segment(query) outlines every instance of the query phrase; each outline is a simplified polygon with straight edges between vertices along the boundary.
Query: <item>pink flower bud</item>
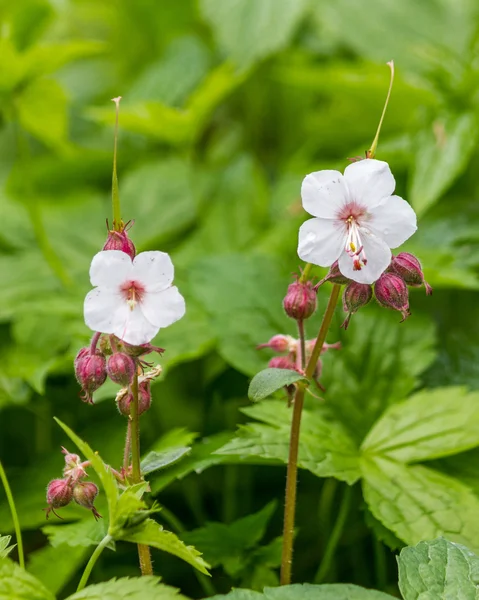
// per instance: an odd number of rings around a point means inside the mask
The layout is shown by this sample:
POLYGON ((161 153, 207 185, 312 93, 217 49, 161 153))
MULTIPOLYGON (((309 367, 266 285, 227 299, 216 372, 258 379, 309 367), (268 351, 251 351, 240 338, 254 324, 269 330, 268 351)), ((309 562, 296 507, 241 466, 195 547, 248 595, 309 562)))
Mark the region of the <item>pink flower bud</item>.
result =
POLYGON ((57 479, 50 481, 47 487, 47 491, 46 498, 48 506, 46 510, 46 517, 48 518, 50 512, 52 512, 58 517, 55 511, 56 508, 60 508, 68 505, 72 501, 73 495, 73 491, 70 479, 57 479))
MULTIPOLYGON (((151 398, 150 381, 144 381, 139 383, 138 390, 138 414, 141 415, 149 409, 151 405, 151 398)), ((129 389, 128 392, 117 396, 117 406, 120 413, 124 416, 129 417, 131 413, 131 403, 134 397, 129 389)))
POLYGON ((122 231, 109 230, 107 239, 103 247, 103 250, 118 250, 124 252, 130 256, 132 260, 135 258, 136 252, 135 246, 129 237, 127 232, 125 229, 122 231))
POLYGON ((378 302, 382 306, 396 310, 402 313, 402 323, 410 314, 409 308, 408 291, 405 281, 400 276, 387 272, 382 274, 375 284, 375 295, 378 302))
POLYGON ((296 370, 297 370, 295 363, 288 357, 282 356, 274 357, 268 362, 268 367, 273 368, 296 370))
POLYGON ((369 303, 372 297, 372 286, 368 284, 362 284, 353 281, 346 286, 343 293, 343 308, 345 312, 348 312, 348 316, 341 326, 346 330, 348 327, 351 316, 355 313, 362 307, 369 303))
POLYGON ((132 380, 136 368, 135 361, 131 357, 126 354, 121 352, 118 352, 111 355, 108 360, 106 369, 108 375, 112 381, 125 387, 129 385, 132 380))
POLYGON ((91 482, 82 482, 76 484, 73 490, 73 498, 75 502, 81 506, 91 510, 96 520, 97 519, 102 517, 98 512, 94 506, 94 502, 99 491, 97 486, 91 482))
POLYGON ((83 401, 93 404, 92 393, 100 387, 105 382, 107 374, 105 357, 98 353, 92 354, 89 348, 82 348, 78 354, 74 361, 74 365, 76 377, 84 392, 83 401))
POLYGON ((317 303, 316 291, 310 281, 304 283, 299 281, 297 281, 289 285, 287 293, 283 301, 283 306, 287 315, 293 319, 302 321, 313 315, 316 309, 317 303))
POLYGON ((432 287, 424 280, 424 276, 420 262, 414 255, 406 252, 402 252, 396 256, 393 256, 389 269, 389 270, 403 279, 407 285, 414 287, 420 287, 424 285, 426 290, 426 294, 428 295, 432 294, 432 287))
POLYGON ((270 348, 276 352, 282 352, 291 351, 292 349, 296 349, 296 340, 290 336, 286 335, 279 334, 274 336, 266 343, 261 344, 257 346, 257 349, 270 348))
POLYGON ((85 468, 87 466, 89 466, 89 461, 82 462, 81 458, 76 454, 70 453, 62 446, 62 452, 65 456, 65 466, 63 470, 64 477, 68 478, 72 483, 76 482, 87 475, 85 468))

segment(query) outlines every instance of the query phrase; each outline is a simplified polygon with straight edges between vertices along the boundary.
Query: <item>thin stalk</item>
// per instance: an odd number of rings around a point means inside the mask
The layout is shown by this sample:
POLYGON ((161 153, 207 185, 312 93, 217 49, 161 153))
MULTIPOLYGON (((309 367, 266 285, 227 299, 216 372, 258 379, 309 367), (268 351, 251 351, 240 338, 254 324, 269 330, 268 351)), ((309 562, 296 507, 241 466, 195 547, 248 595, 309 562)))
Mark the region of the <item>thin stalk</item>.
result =
POLYGON ((19 562, 20 566, 24 569, 25 565, 23 545, 21 530, 12 492, 4 469, 2 464, 0 461, 0 479, 3 485, 11 514, 14 527, 17 545, 19 562))
POLYGON ((101 554, 105 548, 113 539, 110 535, 106 535, 102 540, 93 553, 90 558, 87 564, 83 573, 80 581, 77 588, 77 592, 82 590, 86 585, 93 568, 101 554))
POLYGON ((127 430, 125 439, 125 443, 123 459, 123 470, 126 475, 129 465, 130 461, 131 447, 131 421, 129 418, 127 426, 127 430))
POLYGON ((390 97, 392 89, 394 78, 394 63, 392 60, 387 63, 390 69, 390 82, 388 91, 386 99, 380 120, 375 137, 370 148, 366 153, 366 158, 374 158, 376 151, 378 143, 380 133, 382 125, 390 97))
POLYGON ((298 367, 302 370, 304 370, 306 358, 305 343, 305 337, 304 320, 297 320, 298 331, 300 344, 300 351, 298 354, 298 367))
POLYGON ((112 201, 113 223, 113 228, 117 231, 121 231, 122 227, 121 212, 117 171, 117 146, 119 122, 119 104, 122 96, 112 99, 116 106, 115 124, 114 145, 113 167, 112 180, 112 201))
POLYGON ((351 504, 352 492, 352 488, 347 486, 342 499, 337 519, 332 532, 330 536, 319 568, 314 579, 315 584, 322 583, 330 570, 333 557, 344 529, 351 504))
MULTIPOLYGON (((293 543, 296 503, 297 479, 297 468, 301 419, 306 387, 303 383, 298 383, 293 406, 293 414, 291 426, 285 500, 282 555, 280 581, 281 585, 287 585, 291 583, 293 543)), ((334 283, 331 294, 312 353, 305 370, 306 377, 310 380, 313 375, 320 353, 333 318, 334 312, 339 296, 341 286, 334 283)))
MULTIPOLYGON (((140 462, 140 439, 139 416, 138 383, 138 373, 136 368, 131 385, 132 400, 130 406, 130 428, 131 433, 130 437, 132 466, 132 479, 133 483, 138 483, 142 481, 140 462)), ((138 552, 141 571, 142 575, 153 575, 153 570, 150 550, 147 545, 138 544, 138 552)))

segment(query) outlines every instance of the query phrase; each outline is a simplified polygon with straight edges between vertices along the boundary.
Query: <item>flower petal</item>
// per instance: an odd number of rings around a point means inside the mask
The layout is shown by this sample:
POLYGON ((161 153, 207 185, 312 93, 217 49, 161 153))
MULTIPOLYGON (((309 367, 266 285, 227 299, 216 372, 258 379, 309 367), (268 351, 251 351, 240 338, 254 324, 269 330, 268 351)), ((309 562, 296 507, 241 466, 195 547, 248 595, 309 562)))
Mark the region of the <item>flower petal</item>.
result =
POLYGON ((90 278, 92 286, 98 286, 111 288, 116 287, 124 281, 129 279, 132 271, 132 261, 128 254, 118 250, 101 251, 94 256, 90 268, 90 278))
POLYGON ((136 256, 133 262, 134 279, 139 280, 145 287, 147 291, 157 291, 165 289, 171 285, 174 277, 174 269, 172 261, 167 253, 158 251, 148 251, 140 253, 136 256))
POLYGON ((386 269, 389 265, 391 260, 391 251, 385 242, 362 228, 361 233, 361 239, 367 260, 367 264, 360 270, 354 270, 353 265, 353 259, 344 251, 339 258, 339 269, 344 276, 360 283, 371 284, 375 282, 386 269))
POLYGON ((128 309, 125 319, 122 324, 119 323, 117 328, 113 333, 118 337, 127 343, 133 345, 140 345, 148 343, 155 337, 159 330, 159 327, 151 323, 144 314, 139 304, 136 304, 133 310, 128 309))
POLYGON ((343 176, 339 171, 331 170, 324 170, 308 174, 303 181, 301 190, 302 202, 304 209, 310 214, 316 217, 331 219, 335 219, 337 213, 348 200, 348 190, 345 184, 343 176))
POLYGON ((179 292, 177 287, 173 286, 165 290, 146 294, 142 300, 140 305, 144 315, 150 322, 159 328, 166 327, 183 317, 185 313, 185 302, 183 297, 179 292))
POLYGON ((375 235, 383 239, 390 248, 396 248, 405 242, 417 229, 417 218, 414 211, 408 202, 398 196, 391 196, 383 201, 376 207, 370 211, 369 220, 366 227, 375 235))
POLYGON ((86 297, 84 303, 84 317, 86 325, 94 331, 105 333, 114 333, 119 324, 124 324, 128 309, 128 305, 123 300, 119 293, 108 288, 102 287, 97 287, 89 292, 86 297))
POLYGON ((334 261, 338 259, 343 249, 346 242, 346 238, 345 229, 335 221, 328 219, 315 218, 309 220, 302 224, 299 231, 298 254, 301 259, 307 262, 322 266, 330 266, 334 261))
POLYGON ((344 173, 344 177, 348 187, 351 199, 370 209, 379 204, 381 200, 392 195, 395 188, 395 180, 387 163, 386 162, 373 159, 365 159, 353 163, 347 166, 344 173))

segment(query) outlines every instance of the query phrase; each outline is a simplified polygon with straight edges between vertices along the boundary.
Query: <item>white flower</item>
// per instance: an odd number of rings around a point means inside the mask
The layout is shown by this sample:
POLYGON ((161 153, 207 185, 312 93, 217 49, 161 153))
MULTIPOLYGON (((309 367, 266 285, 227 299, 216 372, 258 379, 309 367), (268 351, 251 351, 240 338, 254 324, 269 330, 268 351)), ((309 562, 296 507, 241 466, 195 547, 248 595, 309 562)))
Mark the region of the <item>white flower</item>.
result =
POLYGON ((171 286, 174 274, 174 268, 169 255, 163 252, 153 251, 140 253, 132 260, 128 254, 117 250, 100 251, 93 258, 90 269, 91 284, 96 287, 86 295, 84 306, 84 316, 86 324, 94 331, 114 335, 131 345, 141 345, 150 342, 161 328, 172 324, 185 314, 185 303, 176 286, 171 286))
POLYGON ((347 166, 343 176, 339 171, 325 170, 309 174, 304 179, 301 189, 303 208, 316 218, 306 221, 301 227, 299 233, 298 255, 304 261, 326 267, 338 260, 341 274, 360 283, 374 283, 389 265, 391 260, 391 248, 396 248, 406 241, 417 229, 415 212, 407 202, 398 196, 392 195, 395 188, 395 180, 386 162, 372 159, 364 159, 347 166))

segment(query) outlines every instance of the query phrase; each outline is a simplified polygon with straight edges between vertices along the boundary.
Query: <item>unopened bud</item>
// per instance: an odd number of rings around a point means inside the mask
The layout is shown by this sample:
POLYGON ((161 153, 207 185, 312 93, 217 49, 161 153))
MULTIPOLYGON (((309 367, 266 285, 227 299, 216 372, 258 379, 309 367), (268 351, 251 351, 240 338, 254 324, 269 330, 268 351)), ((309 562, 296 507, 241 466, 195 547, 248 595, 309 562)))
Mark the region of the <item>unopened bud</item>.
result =
POLYGON ((84 467, 89 466, 89 461, 83 462, 82 461, 79 455, 68 452, 67 448, 62 447, 62 452, 65 456, 65 466, 63 470, 63 475, 67 478, 73 483, 79 480, 87 475, 84 467))
POLYGON ((375 284, 375 295, 378 302, 382 306, 396 310, 402 313, 402 323, 410 314, 409 308, 408 289, 406 283, 402 278, 395 274, 386 272, 382 274, 375 284))
POLYGON ((132 260, 134 259, 136 254, 136 250, 134 245, 132 241, 129 237, 126 229, 121 230, 123 231, 109 230, 107 239, 103 247, 103 250, 116 250, 121 251, 129 255, 132 260))
POLYGON ((341 326, 345 329, 349 326, 349 322, 352 315, 356 313, 359 309, 369 303, 372 297, 372 286, 368 284, 364 284, 352 281, 345 287, 343 294, 343 310, 349 314, 341 326))
POLYGON ((317 304, 317 296, 316 291, 310 281, 304 282, 297 281, 289 285, 287 293, 283 301, 283 306, 285 311, 288 316, 296 320, 301 321, 307 319, 314 314, 317 304))
POLYGON ((270 368, 277 368, 282 369, 297 370, 295 363, 288 357, 282 356, 277 356, 279 357, 274 357, 269 361, 268 366, 270 368))
POLYGON ((111 355, 108 360, 106 368, 108 376, 112 381, 125 387, 129 385, 132 380, 136 368, 135 361, 131 357, 126 354, 121 352, 118 352, 111 355))
POLYGON ((432 287, 424 280, 424 276, 420 262, 414 255, 406 252, 403 252, 392 258, 389 270, 403 279, 407 285, 414 287, 420 287, 424 285, 426 290, 426 294, 428 295, 432 294, 432 287))
POLYGON ((98 512, 94 506, 94 502, 99 491, 97 486, 91 482, 83 482, 75 484, 73 491, 73 498, 75 502, 81 506, 91 510, 96 520, 97 519, 102 517, 98 512))
POLYGON ((266 343, 261 344, 257 346, 257 349, 270 348, 276 352, 283 352, 290 351, 296 348, 296 340, 292 336, 279 334, 274 336, 266 343))
POLYGON ((93 404, 92 394, 105 382, 107 374, 106 369, 106 362, 104 357, 98 353, 91 354, 90 348, 82 348, 79 352, 74 362, 75 373, 78 382, 81 386, 84 392, 83 401, 93 404))
POLYGON ((66 506, 72 501, 73 495, 73 491, 70 479, 54 479, 48 484, 46 498, 48 506, 46 510, 46 517, 48 518, 50 512, 53 512, 57 516, 54 509, 66 506))

